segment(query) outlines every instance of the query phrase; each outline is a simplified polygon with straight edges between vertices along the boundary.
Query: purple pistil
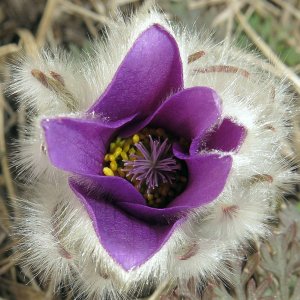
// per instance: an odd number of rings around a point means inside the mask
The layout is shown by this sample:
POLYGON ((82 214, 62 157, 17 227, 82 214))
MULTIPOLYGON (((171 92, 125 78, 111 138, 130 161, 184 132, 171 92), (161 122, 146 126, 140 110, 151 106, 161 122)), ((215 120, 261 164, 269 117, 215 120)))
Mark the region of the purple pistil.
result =
POLYGON ((138 181, 139 186, 146 184, 148 191, 150 191, 157 187, 162 183, 167 183, 171 184, 175 178, 175 174, 181 167, 177 162, 171 151, 171 145, 166 138, 162 143, 160 140, 153 140, 149 134, 149 149, 146 148, 144 144, 140 142, 135 145, 139 153, 131 156, 131 160, 126 161, 124 164, 125 168, 124 171, 126 171, 128 177, 131 177, 131 181, 138 181))

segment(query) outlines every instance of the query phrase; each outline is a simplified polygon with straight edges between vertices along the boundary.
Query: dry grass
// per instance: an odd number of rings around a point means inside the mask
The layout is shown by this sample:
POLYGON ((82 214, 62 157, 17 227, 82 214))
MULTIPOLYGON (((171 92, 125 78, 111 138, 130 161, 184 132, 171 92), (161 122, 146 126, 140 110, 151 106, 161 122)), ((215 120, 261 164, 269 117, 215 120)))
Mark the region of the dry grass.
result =
MULTIPOLYGON (((25 123, 26 115, 21 105, 18 110, 13 98, 7 98, 3 91, 9 76, 9 71, 6 66, 7 62, 23 49, 28 55, 35 55, 40 47, 47 46, 53 47, 60 46, 73 50, 84 47, 89 38, 96 38, 100 36, 104 27, 109 24, 116 13, 117 8, 126 13, 150 5, 152 1, 125 0, 3 0, 0 3, 0 154, 1 169, 0 176, 0 300, 7 299, 72 299, 72 294, 66 291, 64 296, 53 296, 51 282, 46 286, 40 286, 38 278, 34 278, 29 270, 19 267, 17 258, 12 249, 16 242, 11 236, 12 217, 18 214, 13 205, 16 198, 17 190, 9 164, 8 159, 9 149, 8 144, 17 134, 17 126, 25 123)), ((300 58, 300 0, 294 0, 172 0, 162 0, 157 2, 170 18, 199 26, 205 23, 217 31, 216 38, 227 36, 229 42, 233 37, 248 39, 252 41, 269 62, 264 62, 264 67, 278 77, 285 77, 291 82, 291 88, 299 97, 300 91, 300 62, 296 60, 295 64, 287 63, 280 58, 280 52, 266 36, 261 37, 256 27, 251 23, 254 17, 260 18, 263 22, 271 19, 278 33, 283 30, 288 33, 281 42, 292 49, 300 58)), ((299 120, 295 120, 295 139, 294 147, 300 160, 300 139, 299 120)), ((150 299, 159 299, 161 288, 150 299)))

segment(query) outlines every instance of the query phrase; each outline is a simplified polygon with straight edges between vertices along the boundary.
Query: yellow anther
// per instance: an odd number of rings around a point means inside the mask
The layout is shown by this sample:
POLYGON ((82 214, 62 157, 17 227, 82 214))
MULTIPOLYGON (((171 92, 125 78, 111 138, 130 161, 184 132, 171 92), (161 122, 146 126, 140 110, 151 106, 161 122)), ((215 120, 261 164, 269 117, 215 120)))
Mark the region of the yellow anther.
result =
POLYGON ((131 143, 128 141, 126 141, 123 148, 123 151, 126 153, 129 151, 131 143))
POLYGON ((128 160, 128 157, 127 152, 126 154, 123 150, 121 153, 121 156, 123 160, 128 160))
POLYGON ((140 139, 139 135, 137 134, 135 134, 132 138, 134 144, 138 143, 140 139))
POLYGON ((126 145, 123 147, 123 151, 126 153, 129 151, 130 147, 130 145, 126 145))
POLYGON ((121 154, 122 150, 122 148, 121 147, 117 147, 114 153, 114 155, 116 158, 121 154))
POLYGON ((106 154, 104 158, 104 159, 106 162, 110 161, 110 155, 108 154, 106 154))
POLYGON ((111 144, 110 142, 110 152, 114 152, 114 151, 116 148, 116 143, 112 142, 111 144))
POLYGON ((104 175, 109 176, 114 176, 114 172, 109 168, 108 167, 104 167, 103 170, 104 175))
POLYGON ((111 161, 110 163, 110 167, 112 171, 116 171, 118 167, 118 165, 116 161, 111 161))
POLYGON ((114 154, 109 154, 109 159, 110 161, 114 161, 116 158, 114 154))

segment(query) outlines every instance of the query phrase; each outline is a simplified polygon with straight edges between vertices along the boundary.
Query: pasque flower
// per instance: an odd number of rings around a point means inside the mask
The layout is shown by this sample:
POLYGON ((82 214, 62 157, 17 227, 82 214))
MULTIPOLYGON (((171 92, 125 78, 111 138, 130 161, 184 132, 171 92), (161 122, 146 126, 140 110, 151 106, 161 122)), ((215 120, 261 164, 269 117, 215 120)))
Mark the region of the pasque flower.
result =
POLYGON ((118 20, 111 32, 108 44, 95 45, 95 57, 90 56, 79 66, 60 54, 50 55, 46 53, 32 60, 24 59, 15 69, 11 91, 20 93, 20 99, 33 111, 25 140, 20 140, 16 162, 21 174, 25 172, 30 189, 29 202, 22 206, 24 217, 17 231, 23 238, 20 248, 25 255, 24 261, 46 278, 51 277, 57 282, 68 281, 89 297, 104 297, 108 292, 117 298, 119 291, 128 293, 145 292, 163 279, 174 280, 181 284, 193 278, 204 279, 224 272, 222 261, 237 259, 239 246, 268 233, 268 223, 278 199, 294 177, 289 161, 281 151, 290 133, 289 123, 292 114, 283 85, 253 64, 251 55, 241 53, 227 44, 215 46, 209 39, 205 40, 186 32, 176 33, 160 15, 153 11, 148 14, 135 16, 129 26, 118 20))
MULTIPOLYGON (((81 175, 80 181, 70 178, 70 187, 85 206, 88 211, 100 241, 111 257, 127 270, 138 266, 159 250, 182 220, 188 211, 213 201, 223 190, 232 162, 231 156, 215 151, 230 152, 238 148, 245 133, 244 128, 229 119, 221 120, 221 104, 217 92, 207 87, 195 87, 184 89, 181 58, 175 39, 162 27, 155 24, 141 34, 130 49, 103 95, 88 109, 87 116, 79 119, 62 117, 44 120, 42 124, 45 134, 49 158, 55 166, 73 174, 81 175), (144 160, 137 158, 132 162, 130 171, 135 182, 144 179, 149 188, 159 187, 164 183, 169 182, 168 188, 179 184, 179 179, 171 181, 170 176, 176 176, 177 171, 175 158, 187 165, 186 187, 164 207, 156 208, 148 205, 140 192, 127 180, 119 176, 106 176, 102 171, 107 150, 111 141, 117 136, 133 136, 146 127, 163 129, 174 136, 174 141, 160 140, 153 141, 150 133, 150 147, 147 152, 142 142, 136 144, 136 149, 142 156, 144 160), (188 145, 187 149, 180 149, 179 138, 184 138, 188 145), (82 179, 89 180, 88 188, 82 179), (206 140, 206 146, 202 145, 206 140)), ((129 165, 123 158, 119 164, 129 165)))

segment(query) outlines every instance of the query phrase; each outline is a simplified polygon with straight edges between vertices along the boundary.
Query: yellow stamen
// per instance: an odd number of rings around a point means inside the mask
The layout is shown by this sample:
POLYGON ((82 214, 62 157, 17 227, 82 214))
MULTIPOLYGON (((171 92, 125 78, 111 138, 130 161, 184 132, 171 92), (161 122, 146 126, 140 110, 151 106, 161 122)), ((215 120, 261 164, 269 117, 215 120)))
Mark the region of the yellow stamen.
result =
POLYGON ((135 134, 132 138, 134 144, 138 143, 140 139, 139 135, 137 134, 135 134))
POLYGON ((109 176, 114 176, 114 172, 109 168, 108 167, 104 167, 103 170, 104 175, 109 176))
POLYGON ((126 154, 128 152, 130 148, 130 144, 132 144, 128 141, 126 141, 123 148, 123 150, 126 154))
MULTIPOLYGON (((180 169, 177 177, 176 178, 176 185, 172 185, 169 183, 162 183, 157 187, 152 190, 147 190, 147 186, 134 178, 134 176, 129 174, 127 168, 124 169, 125 163, 129 161, 134 162, 142 154, 136 147, 137 143, 142 143, 145 148, 150 148, 150 140, 149 136, 151 136, 155 139, 162 141, 169 137, 163 128, 146 128, 141 131, 129 137, 125 138, 117 137, 114 141, 109 144, 109 148, 104 157, 103 174, 107 176, 119 176, 130 182, 143 196, 148 206, 157 208, 164 207, 177 195, 184 189, 188 179, 185 173, 184 169, 180 169)), ((186 142, 183 138, 180 142, 181 146, 185 146, 186 142)))
POLYGON ((110 163, 110 167, 112 171, 116 171, 118 167, 118 165, 116 161, 111 161, 110 163))
POLYGON ((126 154, 123 150, 121 153, 121 156, 123 160, 128 160, 128 157, 127 152, 126 154))
POLYGON ((110 143, 110 152, 113 152, 114 151, 116 147, 116 143, 112 143, 114 142, 110 143))
POLYGON ((121 147, 117 147, 114 153, 114 155, 116 158, 121 154, 122 150, 122 148, 121 147))
POLYGON ((109 154, 109 159, 110 161, 114 161, 116 158, 114 154, 109 154))

